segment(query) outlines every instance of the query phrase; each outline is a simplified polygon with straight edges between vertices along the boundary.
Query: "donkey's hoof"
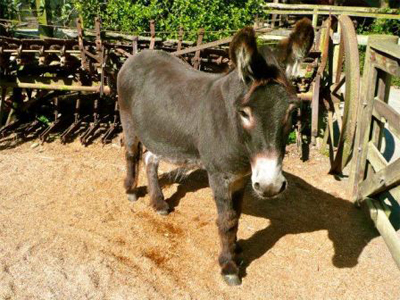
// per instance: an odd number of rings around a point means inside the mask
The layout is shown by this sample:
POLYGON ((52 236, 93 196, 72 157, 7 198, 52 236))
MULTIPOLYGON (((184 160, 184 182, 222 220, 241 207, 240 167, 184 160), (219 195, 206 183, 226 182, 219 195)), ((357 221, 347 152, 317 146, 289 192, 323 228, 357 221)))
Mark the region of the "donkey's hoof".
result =
POLYGON ((241 284, 241 280, 237 274, 225 274, 227 275, 222 275, 225 282, 230 286, 236 286, 241 284))
POLYGON ((165 216, 169 214, 170 210, 168 203, 163 200, 155 202, 154 201, 152 205, 154 210, 160 215, 165 216))
POLYGON ((127 194, 128 201, 132 202, 136 202, 138 199, 138 198, 136 194, 127 194))
POLYGON ((169 209, 160 209, 155 211, 160 215, 165 216, 169 214, 169 209))

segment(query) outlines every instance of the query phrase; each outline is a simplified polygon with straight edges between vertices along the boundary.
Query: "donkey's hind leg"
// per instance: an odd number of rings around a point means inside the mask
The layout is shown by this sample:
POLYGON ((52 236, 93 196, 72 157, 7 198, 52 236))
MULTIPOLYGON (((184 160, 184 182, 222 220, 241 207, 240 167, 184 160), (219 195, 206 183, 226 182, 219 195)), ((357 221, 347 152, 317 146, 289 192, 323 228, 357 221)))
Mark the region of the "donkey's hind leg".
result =
POLYGON ((127 167, 127 173, 124 184, 125 189, 128 196, 128 200, 134 202, 138 199, 137 190, 136 190, 138 182, 140 161, 141 157, 142 148, 141 144, 139 140, 136 136, 130 137, 125 136, 125 146, 126 152, 125 152, 127 167))
POLYGON ((159 161, 158 157, 149 151, 144 154, 144 161, 146 166, 146 170, 148 182, 148 190, 150 197, 150 203, 153 208, 161 215, 167 215, 169 212, 169 208, 168 204, 164 199, 158 179, 158 171, 159 161))

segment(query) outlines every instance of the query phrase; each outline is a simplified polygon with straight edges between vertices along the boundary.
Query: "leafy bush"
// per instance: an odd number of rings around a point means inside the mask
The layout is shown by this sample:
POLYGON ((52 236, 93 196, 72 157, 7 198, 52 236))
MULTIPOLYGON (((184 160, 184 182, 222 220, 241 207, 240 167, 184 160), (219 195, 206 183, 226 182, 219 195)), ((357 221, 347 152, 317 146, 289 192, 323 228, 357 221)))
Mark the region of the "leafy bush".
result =
POLYGON ((17 17, 17 7, 19 3, 19 1, 11 0, 1 0, 0 3, 0 18, 9 19, 13 19, 17 17))
POLYGON ((371 23, 367 24, 363 24, 357 27, 357 33, 360 34, 389 34, 393 35, 400 36, 400 20, 394 19, 374 19, 371 23))
POLYGON ((127 0, 110 0, 105 3, 104 0, 73 0, 75 8, 79 11, 83 18, 86 27, 92 27, 95 16, 99 15, 102 19, 102 27, 109 30, 116 30, 134 34, 149 32, 149 20, 154 19, 156 23, 156 31, 161 31, 165 32, 165 37, 176 38, 176 33, 181 25, 185 31, 185 39, 195 40, 198 28, 203 28, 207 31, 227 31, 207 33, 204 38, 206 40, 212 40, 233 34, 228 30, 235 30, 244 26, 252 24, 256 15, 262 15, 262 0, 209 0, 139 0, 135 1, 127 0))
POLYGON ((295 131, 291 131, 289 135, 288 136, 287 144, 292 144, 296 143, 297 138, 296 137, 296 133, 295 131))
MULTIPOLYGON (((391 35, 400 36, 400 20, 382 19, 375 19, 372 23, 365 25, 358 26, 357 31, 358 34, 387 34, 391 35)), ((360 70, 362 74, 363 72, 364 63, 366 48, 366 46, 359 46, 360 60, 360 70)), ((400 87, 400 77, 392 77, 392 85, 400 87)))

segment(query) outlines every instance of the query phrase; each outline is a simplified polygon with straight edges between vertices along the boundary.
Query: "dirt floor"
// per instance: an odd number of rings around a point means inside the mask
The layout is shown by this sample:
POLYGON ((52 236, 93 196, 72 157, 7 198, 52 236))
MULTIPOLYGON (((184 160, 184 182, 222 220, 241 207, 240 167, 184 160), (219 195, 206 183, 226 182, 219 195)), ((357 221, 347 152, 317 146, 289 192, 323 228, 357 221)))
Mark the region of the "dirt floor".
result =
MULTIPOLYGON (((85 148, 77 142, 63 146, 57 141, 39 147, 34 140, 14 148, 0 150, 0 299, 400 299, 399 272, 382 239, 361 210, 357 209, 347 200, 349 187, 345 181, 340 182, 328 175, 328 159, 312 151, 310 162, 301 162, 294 148, 290 147, 284 166, 289 182, 289 189, 277 199, 265 201, 254 199, 249 191, 246 196, 238 236, 243 250, 243 284, 238 287, 228 287, 221 278, 217 261, 219 242, 215 223, 216 211, 204 172, 196 171, 172 184, 174 176, 163 176, 165 197, 176 208, 167 218, 156 214, 147 206, 146 181, 143 175, 139 180, 144 197, 134 204, 127 201, 122 186, 125 169, 123 149, 113 144, 105 146, 95 144, 85 148)), ((160 173, 167 173, 173 170, 172 166, 162 164, 160 173)))

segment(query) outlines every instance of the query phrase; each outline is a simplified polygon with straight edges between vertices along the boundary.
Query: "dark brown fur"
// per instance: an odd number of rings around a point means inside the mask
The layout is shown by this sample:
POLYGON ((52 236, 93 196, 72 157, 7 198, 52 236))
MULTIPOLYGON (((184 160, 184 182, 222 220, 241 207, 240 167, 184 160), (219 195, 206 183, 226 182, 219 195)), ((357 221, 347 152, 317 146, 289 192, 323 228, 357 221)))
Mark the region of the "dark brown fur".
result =
POLYGON ((169 207, 163 196, 157 176, 159 159, 181 164, 196 165, 206 169, 210 186, 212 190, 218 213, 217 223, 221 244, 219 260, 222 275, 228 284, 235 285, 240 283, 239 270, 236 260, 237 245, 236 239, 245 185, 251 172, 251 159, 259 153, 274 153, 281 163, 284 155, 286 140, 288 135, 290 107, 296 104, 297 100, 284 73, 269 48, 257 48, 254 29, 247 27, 238 32, 231 43, 230 54, 236 69, 226 74, 208 74, 194 70, 174 57, 162 51, 144 51, 128 59, 120 71, 118 77, 118 99, 125 140, 127 167, 127 175, 125 183, 126 192, 131 200, 136 200, 139 163, 142 153, 141 142, 149 151, 144 156, 151 206, 162 215, 168 213, 169 207), (242 118, 242 113, 245 108, 251 108, 254 124, 253 128, 245 128, 242 118))
POLYGON ((280 41, 275 52, 279 62, 286 67, 286 76, 294 76, 298 75, 298 71, 293 69, 307 56, 313 44, 314 38, 314 30, 312 26, 311 22, 308 18, 304 18, 297 22, 294 29, 289 36, 289 37, 280 41))

